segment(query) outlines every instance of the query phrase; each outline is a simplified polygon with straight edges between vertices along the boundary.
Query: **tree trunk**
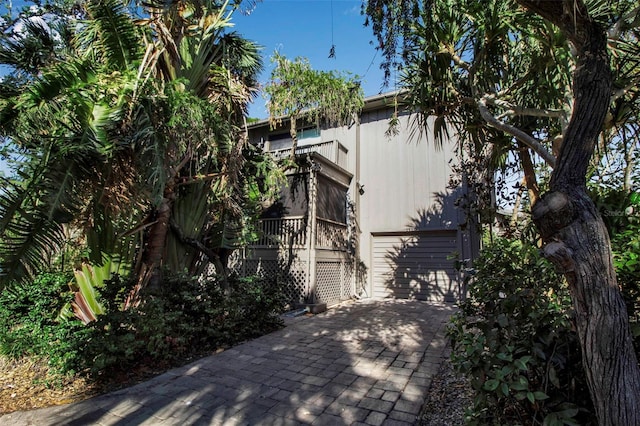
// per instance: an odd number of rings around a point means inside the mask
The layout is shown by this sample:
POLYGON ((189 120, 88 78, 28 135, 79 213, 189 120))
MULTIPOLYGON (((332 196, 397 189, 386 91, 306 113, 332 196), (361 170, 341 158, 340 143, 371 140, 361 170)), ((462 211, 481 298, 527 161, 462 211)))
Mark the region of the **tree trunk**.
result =
POLYGON ((528 147, 522 143, 518 141, 518 154, 520 158, 524 174, 524 180, 528 193, 530 204, 532 206, 537 202, 540 194, 534 167, 528 147))
POLYGON ((633 347, 626 308, 617 284, 608 234, 601 217, 586 191, 586 172, 608 109, 611 93, 611 75, 605 34, 601 27, 589 17, 586 7, 580 0, 541 1, 535 0, 518 0, 521 4, 555 24, 564 32, 577 51, 577 65, 574 74, 573 92, 575 101, 573 111, 550 183, 550 189, 533 208, 533 218, 545 242, 544 253, 563 273, 568 281, 576 317, 576 325, 581 346, 584 366, 599 425, 640 425, 640 369, 633 347))
POLYGON ((160 285, 162 280, 161 267, 165 252, 166 242, 170 227, 171 215, 172 208, 175 197, 174 190, 174 182, 171 180, 165 187, 163 199, 155 210, 155 217, 153 222, 149 229, 147 237, 143 244, 142 260, 135 271, 137 282, 125 301, 125 308, 137 305, 140 301, 141 293, 144 288, 148 286, 157 289, 160 285))

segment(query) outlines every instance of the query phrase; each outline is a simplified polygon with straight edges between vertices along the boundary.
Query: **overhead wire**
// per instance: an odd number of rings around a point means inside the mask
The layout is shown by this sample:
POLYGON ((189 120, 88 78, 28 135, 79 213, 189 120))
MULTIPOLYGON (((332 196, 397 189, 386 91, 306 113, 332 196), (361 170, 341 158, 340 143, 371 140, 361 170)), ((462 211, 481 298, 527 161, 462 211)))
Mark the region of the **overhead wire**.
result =
POLYGON ((332 58, 335 59, 336 57, 335 47, 334 40, 334 21, 333 4, 333 0, 330 1, 331 21, 331 46, 328 58, 332 58))

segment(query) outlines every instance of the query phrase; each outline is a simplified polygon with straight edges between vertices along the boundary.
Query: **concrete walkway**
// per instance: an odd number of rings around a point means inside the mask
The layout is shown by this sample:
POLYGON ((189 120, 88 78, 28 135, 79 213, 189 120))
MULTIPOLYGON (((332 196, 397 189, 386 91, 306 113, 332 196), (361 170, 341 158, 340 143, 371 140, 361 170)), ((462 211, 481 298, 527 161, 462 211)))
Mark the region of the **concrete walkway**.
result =
POLYGON ((311 318, 301 317, 289 321, 286 328, 170 371, 136 386, 69 405, 7 414, 0 417, 0 425, 294 425, 301 424, 324 425, 414 425, 433 375, 438 369, 446 348, 444 333, 447 320, 455 308, 451 305, 412 301, 364 301, 343 305, 311 318))

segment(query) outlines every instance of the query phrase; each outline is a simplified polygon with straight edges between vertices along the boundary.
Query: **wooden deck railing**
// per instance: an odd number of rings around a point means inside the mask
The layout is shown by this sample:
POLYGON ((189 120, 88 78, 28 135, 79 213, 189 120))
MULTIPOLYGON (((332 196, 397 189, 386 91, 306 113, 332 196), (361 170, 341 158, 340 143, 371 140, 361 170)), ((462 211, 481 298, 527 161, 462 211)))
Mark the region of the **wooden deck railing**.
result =
MULTIPOLYGON (((282 245, 287 247, 302 248, 306 246, 307 242, 306 227, 307 223, 304 216, 268 219, 261 219, 261 235, 258 241, 253 244, 254 247, 276 247, 282 245)), ((331 220, 318 218, 316 228, 315 248, 342 250, 346 249, 347 235, 347 225, 331 220)))
POLYGON ((302 216, 297 217, 279 218, 261 220, 261 235, 258 241, 253 244, 255 246, 269 247, 282 245, 297 247, 306 245, 306 219, 302 216))
POLYGON ((318 218, 317 220, 316 245, 317 248, 325 248, 341 250, 346 249, 347 233, 347 225, 337 222, 331 220, 318 218))
MULTIPOLYGON (((348 165, 348 150, 337 140, 308 145, 298 146, 295 153, 298 155, 315 152, 330 160, 342 168, 346 169, 348 165)), ((270 152, 275 158, 280 159, 287 157, 291 151, 290 147, 271 151, 270 152)))

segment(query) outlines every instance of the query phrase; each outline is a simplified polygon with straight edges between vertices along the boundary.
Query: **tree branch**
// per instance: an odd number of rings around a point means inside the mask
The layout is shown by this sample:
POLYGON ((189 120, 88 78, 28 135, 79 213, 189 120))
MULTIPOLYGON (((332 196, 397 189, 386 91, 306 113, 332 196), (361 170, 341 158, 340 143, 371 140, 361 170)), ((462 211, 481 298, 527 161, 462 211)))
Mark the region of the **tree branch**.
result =
POLYGON ((498 106, 507 109, 504 113, 497 117, 499 118, 506 116, 516 116, 514 115, 523 116, 542 117, 553 118, 566 118, 566 111, 559 109, 540 109, 523 107, 514 105, 507 101, 495 98, 494 96, 485 96, 487 104, 498 106))
POLYGON ((479 111, 484 120, 491 126, 513 136, 521 142, 526 145, 543 158, 550 167, 554 168, 556 164, 556 158, 536 139, 519 129, 515 127, 502 122, 492 115, 487 106, 487 99, 490 95, 485 95, 477 101, 479 111))
POLYGON ((455 51, 454 47, 451 45, 446 45, 442 51, 448 53, 451 57, 454 63, 458 66, 462 68, 467 71, 470 71, 471 67, 470 64, 463 60, 455 51))
POLYGON ((219 177, 229 175, 225 172, 220 172, 218 173, 212 173, 208 174, 185 177, 178 178, 177 186, 181 186, 196 183, 202 182, 214 179, 219 177))
POLYGON ((629 90, 630 90, 635 87, 637 87, 640 82, 640 77, 633 79, 626 86, 614 91, 611 97, 611 102, 615 102, 616 101, 627 94, 629 90))

